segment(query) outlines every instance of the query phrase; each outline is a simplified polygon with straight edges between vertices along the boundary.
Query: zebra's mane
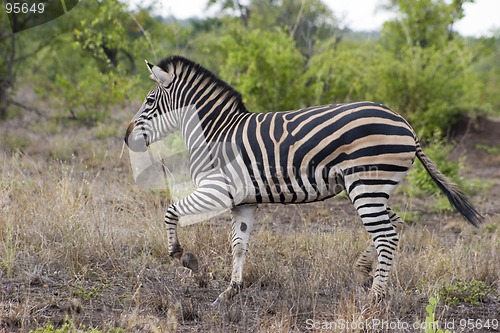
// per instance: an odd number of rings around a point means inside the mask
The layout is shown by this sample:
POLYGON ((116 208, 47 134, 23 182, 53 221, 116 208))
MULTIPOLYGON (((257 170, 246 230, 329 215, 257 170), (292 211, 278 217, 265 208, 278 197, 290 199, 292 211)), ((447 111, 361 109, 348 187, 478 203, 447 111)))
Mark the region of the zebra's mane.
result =
POLYGON ((195 71, 199 75, 208 78, 209 82, 214 84, 230 98, 233 97, 236 102, 239 105, 238 110, 246 112, 248 111, 242 99, 242 95, 234 88, 226 82, 207 69, 201 65, 191 60, 181 56, 175 55, 163 59, 159 62, 158 66, 167 72, 170 66, 174 68, 181 68, 181 70, 191 70, 195 71))

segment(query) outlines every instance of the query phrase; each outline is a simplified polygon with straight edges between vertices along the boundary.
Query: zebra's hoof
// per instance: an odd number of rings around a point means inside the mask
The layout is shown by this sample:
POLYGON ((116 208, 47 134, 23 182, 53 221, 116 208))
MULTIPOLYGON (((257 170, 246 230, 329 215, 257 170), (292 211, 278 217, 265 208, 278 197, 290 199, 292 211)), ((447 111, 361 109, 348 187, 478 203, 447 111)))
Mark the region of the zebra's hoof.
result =
POLYGON ((365 301, 369 304, 373 306, 380 305, 383 300, 385 299, 385 295, 384 293, 376 292, 372 290, 370 290, 365 301))
POLYGON ((174 244, 170 252, 169 256, 176 259, 180 259, 183 253, 183 250, 181 246, 177 243, 175 244, 174 244))
POLYGON ((198 272, 199 268, 198 260, 196 256, 193 253, 187 252, 182 256, 181 261, 183 266, 189 269, 193 272, 195 273, 198 272))
POLYGON ((373 276, 369 274, 367 274, 363 271, 355 270, 355 278, 359 285, 366 289, 370 289, 373 283, 373 276))

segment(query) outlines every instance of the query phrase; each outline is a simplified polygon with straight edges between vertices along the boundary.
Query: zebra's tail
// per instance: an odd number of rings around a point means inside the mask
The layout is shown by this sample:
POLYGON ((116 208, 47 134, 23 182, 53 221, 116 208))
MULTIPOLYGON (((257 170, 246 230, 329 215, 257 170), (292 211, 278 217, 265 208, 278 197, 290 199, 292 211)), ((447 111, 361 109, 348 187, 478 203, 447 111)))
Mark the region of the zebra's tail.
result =
POLYGON ((484 218, 474 207, 470 201, 455 183, 454 183, 443 174, 439 170, 437 166, 423 151, 420 145, 418 138, 416 138, 416 154, 418 158, 422 163, 424 167, 441 190, 447 197, 451 205, 470 223, 477 227, 483 222, 484 218))

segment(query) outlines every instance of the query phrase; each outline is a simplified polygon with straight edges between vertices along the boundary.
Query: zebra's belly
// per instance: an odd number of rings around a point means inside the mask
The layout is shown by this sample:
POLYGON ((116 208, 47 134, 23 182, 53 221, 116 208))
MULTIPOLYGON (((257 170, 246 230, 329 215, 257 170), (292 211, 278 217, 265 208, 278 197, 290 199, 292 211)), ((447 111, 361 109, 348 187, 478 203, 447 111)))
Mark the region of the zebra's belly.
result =
POLYGON ((289 177, 277 174, 273 174, 263 178, 257 179, 253 178, 251 183, 247 183, 245 187, 246 191, 241 202, 242 204, 257 203, 303 203, 319 201, 335 196, 344 190, 343 180, 334 174, 328 177, 316 177, 309 175, 305 175, 298 177, 289 177))

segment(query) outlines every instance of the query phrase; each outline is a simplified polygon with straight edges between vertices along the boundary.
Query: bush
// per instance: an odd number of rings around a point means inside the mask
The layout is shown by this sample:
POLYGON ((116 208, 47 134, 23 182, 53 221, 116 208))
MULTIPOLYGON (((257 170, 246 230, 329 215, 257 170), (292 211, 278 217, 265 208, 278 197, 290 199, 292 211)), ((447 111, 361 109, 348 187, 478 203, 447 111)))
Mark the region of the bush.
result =
POLYGON ((381 40, 374 52, 375 65, 370 82, 378 82, 373 92, 375 100, 384 102, 405 116, 419 133, 421 138, 431 138, 437 129, 443 133, 458 120, 459 116, 472 110, 480 104, 480 82, 471 69, 474 58, 472 50, 466 48, 463 38, 449 30, 451 25, 463 16, 462 4, 450 3, 445 1, 425 0, 416 1, 410 0, 396 0, 391 2, 390 7, 398 13, 396 20, 386 22, 383 27, 381 40))
POLYGON ((467 281, 463 279, 460 279, 453 284, 443 286, 439 293, 440 296, 447 305, 455 306, 462 302, 463 303, 467 303, 473 305, 478 305, 483 302, 490 295, 494 294, 495 292, 492 288, 481 281, 475 280, 467 281))
POLYGON ((242 95, 244 101, 250 110, 258 112, 281 111, 296 109, 302 104, 300 98, 302 90, 301 74, 304 67, 304 59, 296 48, 294 40, 283 30, 277 29, 271 32, 257 29, 249 31, 238 25, 233 25, 221 39, 225 61, 220 67, 220 76, 235 86, 242 95))
POLYGON ((307 103, 319 105, 333 103, 342 103, 363 100, 367 99, 367 94, 372 88, 366 74, 371 71, 373 67, 370 50, 375 46, 371 43, 366 43, 353 46, 344 42, 334 48, 335 40, 331 40, 320 46, 323 50, 314 55, 309 61, 309 65, 304 77, 304 82, 306 83, 307 103))
POLYGON ((54 89, 59 100, 62 111, 66 114, 70 114, 71 118, 82 124, 89 124, 94 125, 108 118, 109 118, 109 111, 112 106, 123 103, 127 100, 136 81, 132 78, 126 78, 117 72, 112 71, 105 73, 100 72, 96 67, 89 66, 78 72, 78 76, 57 75, 54 84, 54 89))

